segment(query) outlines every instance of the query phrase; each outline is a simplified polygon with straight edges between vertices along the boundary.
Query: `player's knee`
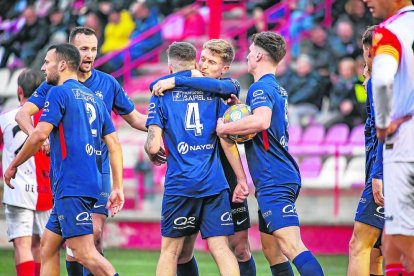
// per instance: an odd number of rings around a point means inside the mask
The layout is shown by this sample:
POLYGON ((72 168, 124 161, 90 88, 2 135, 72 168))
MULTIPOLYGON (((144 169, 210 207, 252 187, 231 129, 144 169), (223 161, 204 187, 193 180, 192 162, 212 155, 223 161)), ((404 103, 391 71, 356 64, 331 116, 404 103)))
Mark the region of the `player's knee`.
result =
POLYGON ((237 261, 242 262, 249 260, 251 255, 249 245, 246 243, 238 243, 240 244, 236 244, 233 248, 234 248, 233 252, 236 257, 237 261))
POLYGON ((369 254, 373 246, 366 241, 364 240, 359 239, 354 235, 353 235, 349 243, 349 253, 352 255, 358 255, 364 253, 369 254))

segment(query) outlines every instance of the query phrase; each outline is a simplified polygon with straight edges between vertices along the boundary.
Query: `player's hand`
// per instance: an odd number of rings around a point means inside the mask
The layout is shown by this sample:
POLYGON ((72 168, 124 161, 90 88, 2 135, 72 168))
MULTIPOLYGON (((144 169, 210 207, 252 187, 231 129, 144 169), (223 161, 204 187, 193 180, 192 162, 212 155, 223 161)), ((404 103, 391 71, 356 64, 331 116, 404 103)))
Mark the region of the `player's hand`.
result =
POLYGON ((235 203, 241 203, 245 201, 243 200, 246 200, 249 194, 249 189, 246 182, 239 182, 235 188, 233 195, 232 201, 235 203))
POLYGON ((237 97, 236 95, 232 94, 231 94, 229 99, 226 100, 227 105, 231 106, 236 104, 240 104, 241 102, 237 97))
POLYGON ((173 89, 175 86, 175 77, 171 77, 166 79, 160 80, 155 84, 154 85, 152 90, 152 94, 156 96, 161 96, 165 95, 162 93, 167 90, 173 89))
POLYGON ((50 144, 49 139, 46 139, 43 144, 41 148, 41 152, 42 152, 47 155, 49 155, 50 151, 50 144))
POLYGON ((224 127, 224 122, 222 118, 219 118, 217 121, 216 130, 217 136, 218 136, 225 139, 227 138, 227 136, 224 132, 225 126, 224 127))
POLYGON ((384 129, 377 128, 377 136, 378 140, 384 143, 387 137, 392 136, 397 131, 400 126, 400 125, 409 120, 412 119, 412 115, 406 115, 392 121, 388 127, 389 128, 382 128, 384 129))
POLYGON ((118 212, 122 210, 124 203, 124 195, 123 190, 119 189, 113 189, 108 199, 108 201, 106 207, 111 213, 112 218, 114 216, 115 216, 118 212))
POLYGON ((195 77, 203 77, 202 73, 198 70, 196 69, 192 69, 194 70, 191 70, 192 75, 190 76, 195 77))
POLYGON ((8 187, 12 189, 14 189, 14 187, 15 186, 11 185, 11 179, 14 179, 16 175, 17 171, 17 168, 15 167, 9 166, 6 171, 4 175, 4 180, 8 187))
POLYGON ((375 203, 382 207, 384 206, 384 202, 383 187, 382 180, 380 179, 373 178, 372 181, 372 191, 375 203))
POLYGON ((165 162, 166 164, 166 157, 165 150, 161 147, 157 154, 150 156, 151 161, 154 165, 159 166, 164 164, 165 162))

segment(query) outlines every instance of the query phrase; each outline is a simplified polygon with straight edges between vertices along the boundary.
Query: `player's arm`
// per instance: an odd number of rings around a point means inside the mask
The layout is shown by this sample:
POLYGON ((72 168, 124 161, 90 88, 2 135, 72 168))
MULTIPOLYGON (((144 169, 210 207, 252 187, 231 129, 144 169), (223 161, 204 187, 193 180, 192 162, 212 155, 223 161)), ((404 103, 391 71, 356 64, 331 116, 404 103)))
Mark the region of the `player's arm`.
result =
POLYGON ((375 203, 381 206, 384 206, 383 184, 382 182, 383 176, 383 145, 379 140, 377 146, 376 150, 376 154, 374 162, 371 173, 372 177, 372 191, 375 203))
POLYGON ((220 95, 229 96, 232 94, 239 95, 240 89, 240 85, 237 80, 231 79, 224 79, 220 80, 212 78, 204 77, 187 77, 178 76, 158 81, 153 87, 152 92, 155 96, 162 95, 164 91, 172 89, 177 86, 182 86, 189 87, 193 89, 216 94, 220 95))
POLYGON ((271 121, 272 111, 269 107, 265 106, 261 106, 253 110, 252 115, 247 116, 238 121, 234 122, 224 123, 222 119, 218 119, 216 130, 217 134, 221 137, 225 137, 228 135, 245 135, 260 132, 269 128, 271 121))
POLYGON ((161 146, 162 136, 162 129, 157 125, 149 125, 148 128, 148 133, 146 142, 144 147, 147 154, 152 163, 156 165, 160 165, 162 164, 159 159, 159 153, 162 148, 161 146))
POLYGON ((40 109, 34 104, 30 102, 26 102, 16 114, 15 119, 19 126, 27 135, 31 135, 35 128, 34 129, 33 122, 31 116, 32 116, 37 113, 40 109))
POLYGON ((108 199, 107 208, 111 211, 112 217, 123 208, 124 203, 123 180, 123 158, 121 145, 118 138, 116 132, 113 132, 103 137, 103 140, 107 146, 109 154, 112 177, 113 182, 112 186, 112 190, 110 195, 108 199))
POLYGON ((373 38, 373 51, 374 53, 372 79, 374 104, 377 133, 378 139, 382 142, 384 142, 387 134, 387 129, 391 122, 390 118, 394 79, 397 72, 402 51, 401 45, 397 37, 391 32, 385 28, 380 27, 375 30, 373 38))
POLYGON ((121 115, 126 122, 132 127, 138 130, 144 131, 147 132, 147 129, 145 125, 148 117, 147 115, 142 114, 135 109, 133 109, 133 111, 128 114, 124 115, 121 115))
POLYGON ((19 166, 29 159, 32 156, 40 149, 44 142, 48 137, 50 133, 53 129, 53 125, 47 122, 39 122, 38 124, 32 133, 28 138, 24 144, 22 148, 6 170, 4 177, 6 183, 10 188, 14 189, 14 187, 10 184, 11 178, 14 178, 16 174, 18 166, 19 166))
POLYGON ((247 184, 247 180, 243 166, 240 157, 238 149, 236 145, 233 141, 226 139, 220 138, 220 142, 222 146, 224 152, 237 178, 237 185, 234 191, 232 201, 240 203, 246 199, 249 194, 249 190, 247 184))

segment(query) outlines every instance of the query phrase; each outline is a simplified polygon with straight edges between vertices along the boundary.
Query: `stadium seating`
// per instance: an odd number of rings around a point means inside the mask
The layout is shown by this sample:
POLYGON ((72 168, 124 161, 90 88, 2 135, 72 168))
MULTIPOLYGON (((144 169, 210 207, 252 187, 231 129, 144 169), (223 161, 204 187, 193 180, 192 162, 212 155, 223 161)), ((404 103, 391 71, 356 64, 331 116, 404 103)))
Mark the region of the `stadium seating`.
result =
POLYGON ((302 139, 302 128, 299 126, 289 126, 289 145, 296 145, 300 143, 302 139))
POLYGON ((344 145, 346 144, 348 140, 349 130, 348 126, 345 124, 336 124, 328 129, 327 134, 325 138, 323 143, 326 145, 344 145))
POLYGON ((343 181, 343 186, 345 187, 364 186, 365 178, 365 157, 363 156, 359 156, 351 159, 346 169, 345 174, 343 181))

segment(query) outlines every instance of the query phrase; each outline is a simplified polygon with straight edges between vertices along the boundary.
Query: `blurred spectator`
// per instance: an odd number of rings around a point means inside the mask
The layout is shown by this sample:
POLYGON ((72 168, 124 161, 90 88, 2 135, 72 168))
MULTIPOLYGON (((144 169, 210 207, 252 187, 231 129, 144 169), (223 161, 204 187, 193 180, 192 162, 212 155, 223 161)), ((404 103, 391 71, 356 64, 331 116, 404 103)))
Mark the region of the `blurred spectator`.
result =
POLYGON ((47 26, 43 21, 39 19, 33 6, 29 6, 23 11, 23 16, 25 20, 25 23, 22 29, 16 34, 11 37, 7 40, 1 42, 0 44, 4 49, 4 53, 0 64, 0 68, 6 67, 9 58, 12 53, 23 61, 24 65, 29 66, 34 59, 37 53, 44 45, 48 39, 47 26))
POLYGON ((203 17, 199 12, 197 8, 193 6, 189 6, 183 11, 184 13, 184 26, 183 37, 187 39, 192 38, 199 39, 199 37, 206 34, 206 24, 203 17))
POLYGON ((38 16, 42 18, 48 16, 49 12, 49 11, 54 5, 55 1, 53 0, 38 0, 34 2, 34 6, 38 16))
POLYGON ((286 89, 289 89, 290 82, 290 78, 292 75, 293 74, 291 69, 289 67, 287 61, 288 63, 288 58, 286 55, 279 63, 276 71, 277 81, 279 85, 286 89))
POLYGON ((339 71, 339 75, 333 86, 329 96, 329 107, 327 111, 319 116, 318 122, 325 125, 328 129, 332 125, 339 122, 347 123, 351 128, 356 123, 355 119, 359 117, 357 105, 354 91, 354 87, 357 80, 355 69, 355 61, 351 58, 344 58, 339 63, 338 69, 339 71))
POLYGON ((102 45, 104 37, 103 36, 103 32, 104 27, 102 22, 101 22, 99 17, 97 13, 93 12, 91 12, 86 15, 84 24, 83 25, 92 29, 95 31, 97 39, 98 39, 98 47, 100 47, 102 45))
POLYGON ((294 59, 299 55, 300 47, 299 40, 301 33, 308 30, 312 28, 313 22, 312 14, 314 10, 314 4, 312 0, 290 0, 289 3, 291 11, 291 16, 289 28, 289 32, 291 43, 291 53, 294 59))
POLYGON ((332 47, 335 57, 338 60, 344 57, 351 57, 355 59, 358 56, 362 54, 362 49, 358 45, 354 35, 354 31, 352 23, 349 21, 338 21, 335 29, 335 33, 330 39, 330 43, 332 47))
MULTIPOLYGON (((145 2, 138 2, 133 4, 131 8, 132 14, 135 20, 136 27, 131 35, 131 40, 135 39, 142 34, 158 24, 158 13, 156 7, 149 8, 145 2)), ((162 38, 160 32, 156 32, 156 33, 149 37, 139 42, 131 48, 131 56, 133 60, 139 57, 153 49, 162 44, 162 38)))
POLYGON ((115 50, 119 50, 127 46, 130 40, 130 36, 135 27, 135 24, 129 12, 118 7, 114 7, 111 11, 109 15, 109 23, 105 26, 104 37, 104 42, 101 49, 101 53, 104 54, 115 50))
MULTIPOLYGON (((348 0, 345 5, 345 9, 346 13, 342 14, 337 21, 347 21, 351 22, 353 27, 354 33, 354 41, 361 41, 360 37, 361 38, 365 31, 368 26, 372 25, 372 18, 366 10, 365 4, 360 0, 348 0)), ((358 47, 362 48, 362 44, 358 47)))
POLYGON ((48 16, 49 30, 49 37, 56 33, 61 33, 61 35, 65 35, 67 36, 69 31, 68 28, 67 24, 64 20, 64 12, 57 7, 54 7, 49 10, 48 16))
POLYGON ((157 6, 159 11, 162 15, 167 16, 174 12, 174 11, 182 8, 195 2, 195 0, 147 0, 147 4, 150 6, 156 5, 157 6))
POLYGON ((287 87, 289 107, 289 123, 293 125, 307 125, 311 119, 315 117, 319 113, 322 103, 324 93, 318 83, 319 79, 317 74, 313 70, 312 63, 313 65, 313 60, 307 55, 302 54, 298 58, 296 62, 295 70, 289 79, 289 86, 287 87))

